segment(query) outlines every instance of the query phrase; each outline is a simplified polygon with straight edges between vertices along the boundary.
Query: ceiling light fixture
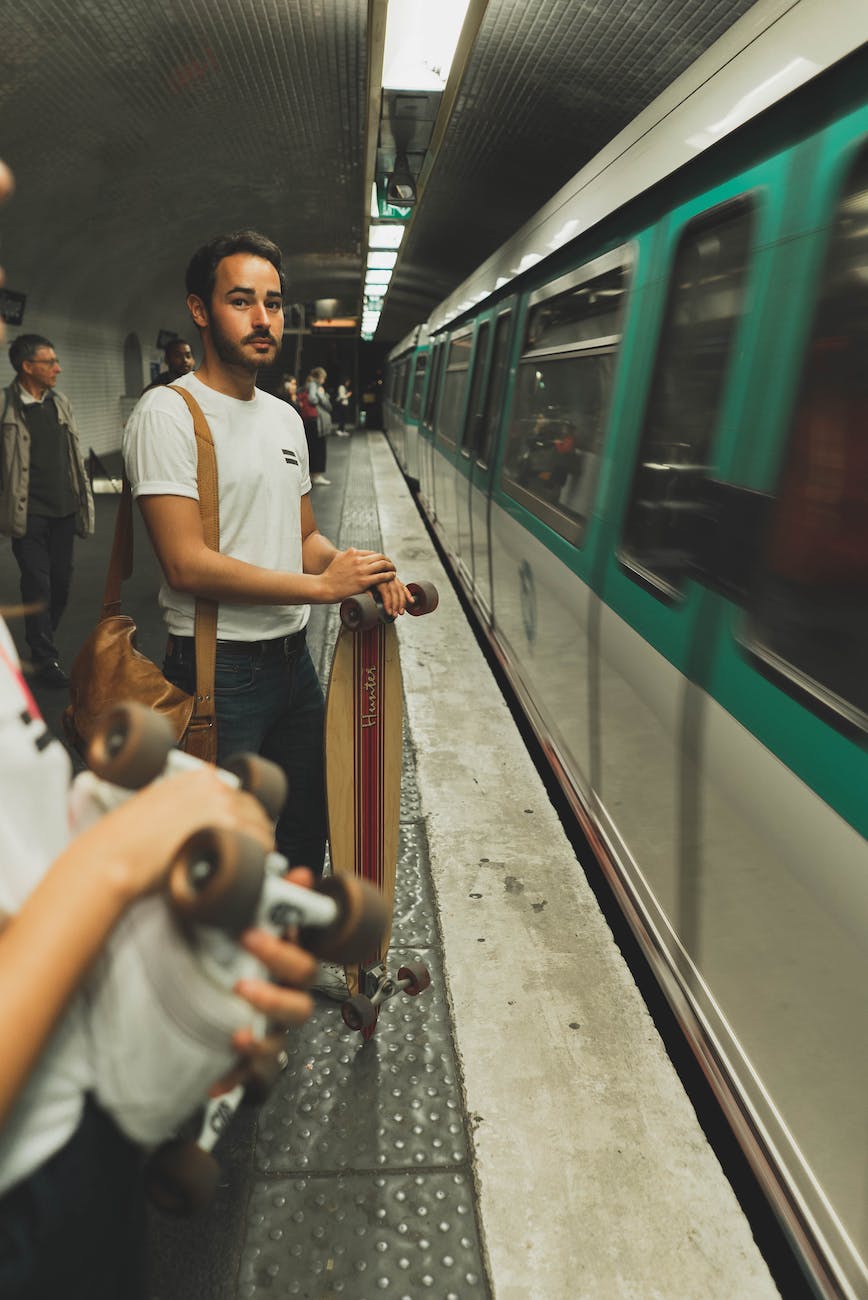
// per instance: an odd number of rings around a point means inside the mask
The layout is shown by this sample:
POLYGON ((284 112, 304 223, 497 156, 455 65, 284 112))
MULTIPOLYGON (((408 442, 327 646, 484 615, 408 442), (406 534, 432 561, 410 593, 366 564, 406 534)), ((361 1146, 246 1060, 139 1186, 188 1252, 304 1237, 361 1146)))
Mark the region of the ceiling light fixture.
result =
POLYGON ((382 84, 387 89, 430 91, 442 91, 445 87, 469 5, 469 0, 400 0, 389 0, 385 41, 382 84))

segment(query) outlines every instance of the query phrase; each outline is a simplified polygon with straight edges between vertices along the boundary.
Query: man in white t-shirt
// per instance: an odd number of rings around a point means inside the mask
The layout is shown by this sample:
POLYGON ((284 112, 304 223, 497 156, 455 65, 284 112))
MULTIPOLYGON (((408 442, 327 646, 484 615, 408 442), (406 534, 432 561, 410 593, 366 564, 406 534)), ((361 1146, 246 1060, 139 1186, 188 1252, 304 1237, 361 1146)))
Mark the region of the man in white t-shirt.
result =
POLYGON ((310 604, 335 602, 378 585, 387 614, 403 614, 408 594, 391 561, 377 552, 337 549, 318 531, 311 503, 307 447, 301 418, 288 404, 254 387, 258 369, 275 363, 283 336, 283 283, 280 249, 258 232, 244 231, 213 239, 195 254, 186 270, 187 306, 203 342, 204 361, 196 372, 143 396, 124 430, 124 460, 134 496, 138 501, 164 574, 159 600, 169 635, 164 670, 169 679, 192 694, 195 686, 194 609, 197 595, 219 602, 215 688, 219 764, 234 752, 259 752, 280 764, 289 779, 290 796, 277 828, 277 844, 290 861, 322 873, 325 839, 325 808, 322 749, 323 695, 304 640, 310 604), (198 500, 195 439, 190 411, 172 386, 184 387, 197 399, 212 431, 218 468, 220 551, 205 546, 198 500))

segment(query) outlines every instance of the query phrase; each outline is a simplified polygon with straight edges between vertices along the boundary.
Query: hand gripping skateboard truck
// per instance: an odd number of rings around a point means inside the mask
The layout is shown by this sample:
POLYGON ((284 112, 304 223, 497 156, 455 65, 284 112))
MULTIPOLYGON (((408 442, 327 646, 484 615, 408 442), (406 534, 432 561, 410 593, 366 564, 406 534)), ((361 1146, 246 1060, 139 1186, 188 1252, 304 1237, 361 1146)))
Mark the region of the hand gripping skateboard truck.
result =
MULTIPOLYGON (((349 1028, 362 1031, 365 1040, 373 1035, 381 1006, 398 993, 418 996, 431 983, 428 969, 422 962, 407 962, 393 978, 387 971, 386 959, 390 942, 397 856, 400 793, 403 697, 396 628, 374 593, 368 592, 346 599, 340 606, 341 623, 333 657, 326 703, 326 776, 330 853, 334 878, 366 881, 378 888, 386 903, 389 920, 384 934, 362 957, 345 963, 349 998, 342 1005, 342 1017, 349 1028)), ((407 584, 413 600, 406 612, 417 617, 435 611, 439 597, 432 583, 407 584)))
MULTIPOLYGON (((125 1133, 143 1146, 156 1151, 149 1164, 149 1190, 156 1203, 169 1212, 188 1214, 207 1201, 216 1183, 219 1170, 210 1152, 243 1098, 261 1101, 280 1068, 276 1061, 252 1069, 247 1083, 208 1101, 198 1141, 184 1141, 174 1136, 201 1104, 210 1086, 236 1063, 229 1038, 236 1029, 249 1025, 257 1035, 266 1029, 265 1019, 232 991, 239 978, 268 976, 258 960, 238 945, 238 935, 251 926, 282 934, 291 926, 297 942, 320 959, 356 961, 378 941, 390 920, 381 896, 358 880, 329 878, 308 890, 282 878, 288 862, 278 852, 266 853, 251 837, 205 828, 189 838, 174 855, 162 893, 140 899, 121 917, 86 987, 96 1097, 125 1133)), ((172 730, 157 713, 130 703, 112 710, 102 721, 87 753, 91 770, 75 779, 70 801, 75 826, 79 830, 153 780, 201 766, 201 761, 174 748, 172 730)), ((275 819, 286 798, 285 778, 279 768, 256 755, 240 755, 217 772, 225 782, 252 792, 275 819)))

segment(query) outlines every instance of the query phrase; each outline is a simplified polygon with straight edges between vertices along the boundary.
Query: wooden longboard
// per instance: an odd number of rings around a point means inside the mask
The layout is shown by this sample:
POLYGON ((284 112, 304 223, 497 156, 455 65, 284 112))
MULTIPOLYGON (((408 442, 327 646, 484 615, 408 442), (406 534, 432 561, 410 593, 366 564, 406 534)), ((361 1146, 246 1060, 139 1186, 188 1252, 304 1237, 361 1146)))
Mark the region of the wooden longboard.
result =
MULTIPOLYGON (((342 625, 337 638, 327 691, 325 723, 325 765, 331 868, 335 874, 348 873, 374 884, 383 893, 391 916, 393 910, 398 842, 402 747, 402 682, 395 625, 379 621, 370 630, 352 630, 342 625)), ((391 922, 378 950, 363 961, 346 969, 350 997, 365 992, 365 972, 385 961, 391 939, 391 922)))

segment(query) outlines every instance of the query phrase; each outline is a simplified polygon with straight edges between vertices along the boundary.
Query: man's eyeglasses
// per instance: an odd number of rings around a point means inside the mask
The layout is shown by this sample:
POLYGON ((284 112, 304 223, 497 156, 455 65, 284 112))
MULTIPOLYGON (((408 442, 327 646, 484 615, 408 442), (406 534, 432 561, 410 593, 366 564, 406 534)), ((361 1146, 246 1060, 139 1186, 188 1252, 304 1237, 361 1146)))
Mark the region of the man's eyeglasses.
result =
POLYGON ((31 364, 45 365, 53 368, 55 367, 60 368, 59 360, 55 357, 55 358, 46 359, 42 358, 36 358, 31 360, 31 364))

